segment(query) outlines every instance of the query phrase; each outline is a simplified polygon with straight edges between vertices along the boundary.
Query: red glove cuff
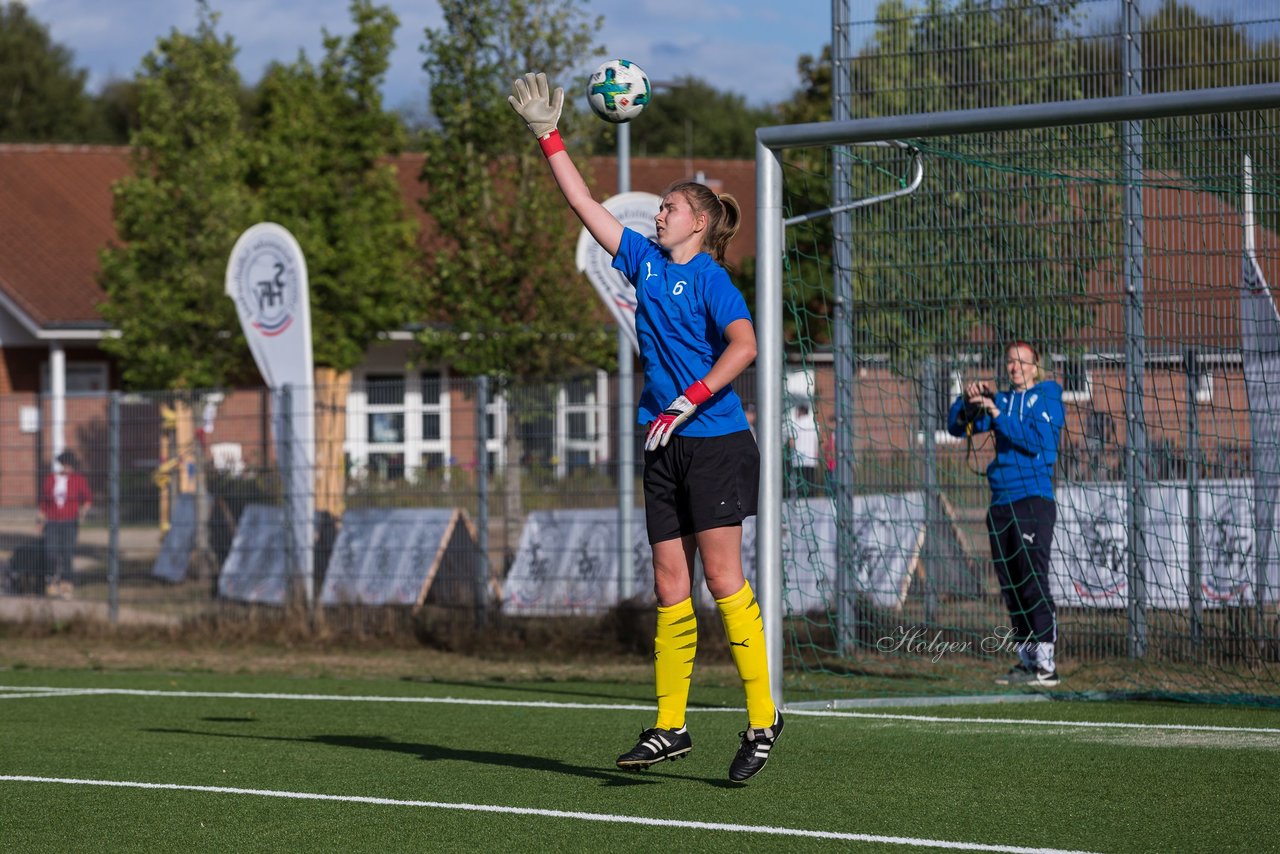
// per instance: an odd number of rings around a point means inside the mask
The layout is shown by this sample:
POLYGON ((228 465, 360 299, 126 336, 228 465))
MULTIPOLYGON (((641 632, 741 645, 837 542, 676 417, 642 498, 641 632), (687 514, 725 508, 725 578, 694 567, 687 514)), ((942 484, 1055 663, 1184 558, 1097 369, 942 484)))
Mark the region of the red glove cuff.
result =
POLYGON ((566 150, 558 130, 553 129, 549 134, 538 139, 544 156, 548 158, 554 154, 566 150))
POLYGON ((687 388, 684 392, 684 396, 692 403, 696 406, 700 406, 714 395, 702 380, 698 380, 687 388))

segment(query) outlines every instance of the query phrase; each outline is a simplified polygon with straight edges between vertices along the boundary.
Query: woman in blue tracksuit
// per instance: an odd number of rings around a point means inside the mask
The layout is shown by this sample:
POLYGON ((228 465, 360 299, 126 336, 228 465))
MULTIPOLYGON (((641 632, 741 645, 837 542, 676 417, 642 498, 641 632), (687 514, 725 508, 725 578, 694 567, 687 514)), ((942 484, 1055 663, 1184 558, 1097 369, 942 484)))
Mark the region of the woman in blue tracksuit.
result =
POLYGON ((1049 568, 1056 513, 1053 485, 1053 472, 1064 416, 1061 386, 1053 380, 1042 380, 1038 352, 1027 342, 1015 341, 1006 349, 1006 370, 1012 388, 995 392, 988 383, 970 383, 950 407, 947 432, 957 437, 989 431, 995 434, 996 452, 986 471, 992 493, 987 522, 992 558, 1011 621, 1010 642, 1017 644, 1019 663, 995 681, 1000 684, 1051 686, 1059 684, 1053 653, 1057 639, 1056 613, 1049 582, 1049 568))

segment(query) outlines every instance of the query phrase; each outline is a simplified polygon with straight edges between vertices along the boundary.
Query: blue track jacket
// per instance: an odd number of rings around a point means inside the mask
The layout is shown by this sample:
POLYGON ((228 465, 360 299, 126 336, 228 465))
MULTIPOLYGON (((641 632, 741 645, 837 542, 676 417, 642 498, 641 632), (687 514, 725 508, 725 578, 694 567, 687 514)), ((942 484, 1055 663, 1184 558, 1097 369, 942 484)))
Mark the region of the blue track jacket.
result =
MULTIPOLYGON (((1053 475, 1061 430, 1065 420, 1061 386, 1055 381, 1045 380, 1025 391, 998 391, 993 398, 1001 413, 994 418, 985 412, 973 422, 973 433, 991 431, 995 433, 996 455, 986 469, 992 493, 992 504, 1006 504, 1033 496, 1054 500, 1053 475)), ((946 429, 952 436, 963 437, 966 431, 961 415, 966 404, 962 394, 951 405, 946 429)))

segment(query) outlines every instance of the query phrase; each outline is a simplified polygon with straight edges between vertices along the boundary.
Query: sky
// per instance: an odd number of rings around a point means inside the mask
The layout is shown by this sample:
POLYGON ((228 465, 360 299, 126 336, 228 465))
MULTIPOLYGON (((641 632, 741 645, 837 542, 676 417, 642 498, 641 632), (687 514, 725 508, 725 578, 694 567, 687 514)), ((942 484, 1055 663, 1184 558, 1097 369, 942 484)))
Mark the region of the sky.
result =
MULTIPOLYGON (((756 106, 787 100, 800 86, 796 60, 803 54, 817 55, 830 39, 831 0, 633 0, 629 3, 596 8, 628 14, 608 16, 598 38, 610 56, 638 62, 654 83, 692 75, 720 90, 737 93, 756 106)), ((159 38, 174 30, 193 33, 197 19, 196 0, 25 0, 30 15, 48 28, 52 40, 73 52, 73 67, 89 70, 88 89, 95 94, 108 79, 132 77, 159 38)), ((218 31, 231 36, 239 48, 238 67, 246 83, 256 83, 271 60, 293 61, 301 48, 313 62, 320 60, 322 29, 339 36, 352 32, 347 0, 210 0, 210 8, 220 15, 218 31)), ((420 50, 424 29, 441 27, 442 18, 437 0, 381 0, 401 18, 394 52, 383 92, 386 107, 423 115, 428 91, 420 50)), ((872 18, 875 0, 852 0, 852 20, 872 18)))

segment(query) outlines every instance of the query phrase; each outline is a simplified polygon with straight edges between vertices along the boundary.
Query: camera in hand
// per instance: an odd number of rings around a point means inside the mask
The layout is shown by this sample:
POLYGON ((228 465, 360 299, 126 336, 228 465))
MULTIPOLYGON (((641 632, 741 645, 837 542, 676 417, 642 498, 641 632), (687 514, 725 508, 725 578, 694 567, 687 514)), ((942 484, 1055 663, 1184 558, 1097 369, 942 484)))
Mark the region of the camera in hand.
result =
MULTIPOLYGON (((985 411, 984 407, 978 403, 967 401, 961 412, 959 418, 961 424, 971 423, 981 417, 985 411)), ((981 396, 994 401, 994 392, 990 389, 984 387, 981 392, 981 396)))

